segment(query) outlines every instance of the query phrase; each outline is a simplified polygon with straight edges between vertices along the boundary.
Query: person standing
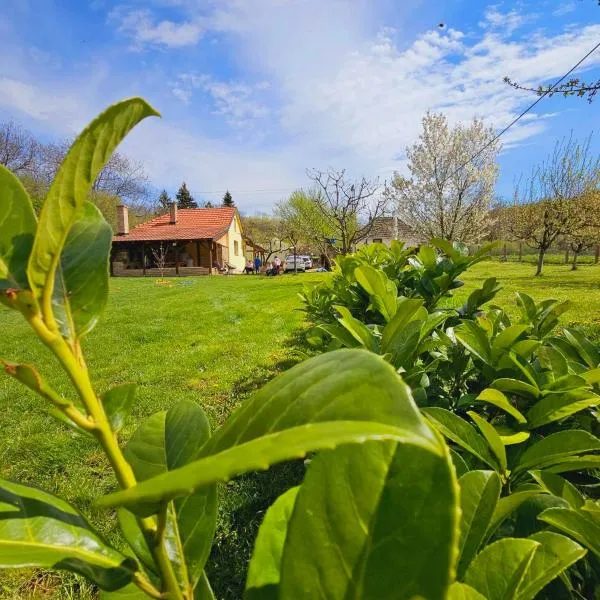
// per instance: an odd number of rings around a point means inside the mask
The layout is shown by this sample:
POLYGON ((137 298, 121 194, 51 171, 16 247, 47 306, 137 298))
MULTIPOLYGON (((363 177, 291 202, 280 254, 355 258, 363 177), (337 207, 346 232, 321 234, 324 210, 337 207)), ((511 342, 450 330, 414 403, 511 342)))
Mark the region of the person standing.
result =
POLYGON ((260 274, 260 269, 262 265, 262 262, 259 256, 257 254, 254 259, 254 268, 255 274, 260 274))
POLYGON ((274 275, 278 275, 281 267, 281 259, 277 256, 275 256, 274 263, 274 275))

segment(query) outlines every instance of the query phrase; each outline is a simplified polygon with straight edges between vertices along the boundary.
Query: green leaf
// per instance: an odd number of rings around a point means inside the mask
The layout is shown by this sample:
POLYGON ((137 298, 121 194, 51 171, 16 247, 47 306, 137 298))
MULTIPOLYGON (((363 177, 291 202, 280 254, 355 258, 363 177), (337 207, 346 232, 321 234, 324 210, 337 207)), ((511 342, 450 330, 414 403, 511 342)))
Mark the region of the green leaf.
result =
POLYGON ((56 274, 60 261, 60 256, 70 230, 81 215, 89 192, 95 180, 116 147, 132 128, 144 118, 158 113, 143 100, 139 98, 132 98, 112 105, 90 123, 78 137, 69 150, 50 188, 40 214, 38 230, 29 259, 27 271, 30 286, 37 298, 43 298, 43 312, 45 317, 49 318, 56 274))
POLYGON ((461 477, 459 481, 460 491, 460 504, 462 513, 461 522, 461 532, 459 548, 459 558, 457 568, 457 578, 462 579, 470 563, 484 540, 500 495, 502 485, 499 476, 493 471, 470 471, 461 477))
POLYGON ((109 592, 107 591, 101 591, 99 595, 100 600, 148 600, 148 595, 134 584, 130 584, 118 590, 109 592))
POLYGON ((413 401, 410 389, 398 376, 394 369, 382 358, 364 350, 349 350, 345 349, 327 353, 303 362, 275 378, 241 406, 212 437, 202 452, 202 457, 267 434, 308 423, 343 420, 373 421, 398 427, 428 439, 436 446, 440 445, 438 439, 425 422, 413 401))
POLYGON ((526 419, 519 410, 512 405, 503 393, 496 389, 492 388, 486 388, 477 396, 476 401, 488 403, 497 407, 509 414, 517 420, 517 422, 522 424, 526 423, 526 419))
POLYGON ((576 487, 564 478, 556 474, 547 471, 533 470, 529 472, 532 476, 539 484, 540 486, 551 494, 564 499, 575 509, 582 507, 584 503, 584 499, 582 495, 576 487))
POLYGON ((142 517, 158 512, 162 502, 191 494, 200 488, 221 481, 227 481, 236 476, 255 470, 265 470, 273 465, 286 460, 302 458, 310 451, 330 449, 342 444, 361 443, 374 439, 395 440, 410 444, 420 445, 433 452, 442 452, 433 442, 411 431, 392 426, 372 422, 350 421, 332 421, 293 427, 246 442, 196 461, 178 469, 155 477, 134 487, 105 496, 97 502, 103 506, 124 506, 142 517))
POLYGON ((352 348, 360 347, 362 345, 360 341, 355 338, 353 334, 349 332, 346 328, 338 323, 329 323, 317 326, 333 338, 341 343, 343 347, 352 348))
POLYGON ((539 349, 538 358, 543 367, 553 372, 556 377, 561 377, 567 375, 569 371, 568 362, 564 355, 557 349, 551 346, 544 346, 539 349))
MULTIPOLYGON (((206 416, 200 406, 190 401, 181 401, 166 412, 156 413, 149 418, 136 430, 125 451, 125 456, 132 466, 138 481, 147 481, 157 476, 166 474, 186 465, 192 461, 209 438, 210 430, 206 416)), ((201 576, 212 542, 216 525, 217 498, 215 485, 210 485, 205 488, 178 500, 170 511, 167 541, 171 550, 170 555, 177 557, 180 581, 185 581, 189 577, 193 587, 201 576), (185 568, 182 562, 185 556, 185 568)))
POLYGON ((483 594, 489 600, 508 600, 516 597, 517 591, 520 586, 531 563, 534 555, 540 544, 530 539, 505 538, 487 546, 472 562, 465 576, 464 582, 483 594))
POLYGON ((524 502, 540 494, 539 488, 534 490, 530 490, 518 492, 514 492, 506 497, 500 498, 497 504, 485 538, 489 539, 506 518, 519 508, 524 502))
POLYGON ((538 517, 540 520, 550 525, 573 538, 591 551, 598 557, 600 557, 600 526, 593 521, 590 517, 582 513, 566 508, 549 508, 541 513, 538 517))
POLYGON ((541 545, 534 554, 533 559, 526 572, 514 600, 533 600, 544 587, 568 568, 583 557, 587 552, 580 545, 566 537, 549 531, 534 533, 529 539, 539 542, 541 545))
POLYGON ((467 421, 445 409, 437 407, 427 407, 422 412, 444 436, 472 454, 495 470, 498 468, 498 463, 490 451, 488 444, 467 421))
POLYGON ((520 444, 526 441, 530 438, 531 433, 528 431, 516 431, 506 426, 499 425, 496 430, 499 435, 502 442, 505 446, 511 445, 520 444))
MULTIPOLYGON (((27 276, 27 264, 33 243, 36 230, 36 220, 30 199, 19 179, 0 163, 0 291, 12 288, 29 289, 29 284, 27 276)), ((4 294, 0 294, 0 299, 4 297, 4 294)))
POLYGON ((540 393, 539 389, 532 385, 513 378, 500 378, 493 381, 489 386, 500 391, 516 394, 528 398, 536 399, 539 397, 540 393))
POLYGON ((499 333, 493 340, 491 348, 491 354, 493 361, 497 361, 504 352, 508 351, 522 334, 529 329, 529 325, 511 325, 499 333))
POLYGON ((384 318, 386 322, 390 321, 396 313, 397 307, 397 289, 395 283, 387 277, 384 272, 369 265, 363 264, 355 269, 354 275, 358 283, 370 296, 371 302, 384 318))
POLYGON ((600 404, 600 396, 588 390, 574 390, 561 393, 549 394, 541 399, 527 412, 526 417, 530 428, 536 428, 567 417, 580 411, 586 408, 600 404))
POLYGON ((600 450, 600 440, 588 432, 581 430, 568 430, 555 433, 541 439, 530 446, 520 457, 518 462, 513 469, 515 473, 521 471, 528 470, 534 467, 545 467, 554 464, 567 457, 571 457, 584 452, 595 450, 600 450))
POLYGON ((373 333, 366 325, 359 320, 353 317, 349 310, 345 307, 340 305, 334 305, 334 309, 340 314, 338 321, 363 347, 371 351, 375 351, 375 342, 373 333))
POLYGON ((460 477, 468 472, 469 472, 469 467, 465 461, 460 454, 453 449, 450 449, 450 455, 455 468, 457 477, 460 477))
POLYGON ((544 467, 547 470, 553 473, 563 473, 573 471, 580 471, 588 469, 595 469, 600 468, 600 455, 584 455, 582 456, 570 457, 560 460, 552 465, 544 467))
POLYGON ((383 329, 382 334, 382 352, 389 352, 394 345, 397 337, 405 328, 408 323, 421 316, 420 314, 423 303, 423 299, 404 299, 398 305, 397 311, 394 316, 383 329))
POLYGON ((463 321, 459 326, 454 329, 455 336, 470 353, 483 362, 488 365, 492 365, 491 348, 489 340, 483 329, 478 325, 471 321, 463 321))
POLYGON ((53 296, 54 314, 63 335, 68 338, 80 338, 93 329, 106 304, 108 296, 109 256, 112 239, 112 230, 96 206, 86 201, 79 216, 68 233, 60 259, 53 296))
POLYGON ((588 384, 592 385, 600 383, 600 368, 594 368, 596 369, 591 369, 582 373, 581 372, 581 376, 588 384))
POLYGON ((298 486, 290 489, 279 497, 268 510, 257 535, 251 560, 249 564, 246 584, 245 599, 265 600, 270 599, 277 600, 279 596, 279 587, 281 576, 281 564, 285 540, 286 540, 288 524, 291 517, 298 492, 300 488, 298 486))
POLYGON ((448 455, 440 456, 415 446, 401 445, 390 441, 340 447, 332 452, 322 453, 313 460, 298 494, 288 529, 282 562, 280 600, 312 599, 323 589, 328 599, 373 598, 380 600, 402 598, 442 598, 451 580, 457 541, 457 488, 448 455))
POLYGON ((431 240, 431 244, 438 248, 451 259, 456 262, 462 260, 462 255, 454 247, 450 241, 440 238, 434 238, 431 240))
POLYGON ((422 245, 419 249, 418 256, 420 260, 423 264, 428 270, 434 270, 436 266, 437 262, 437 255, 434 248, 426 245, 422 245))
POLYGON ((68 503, 42 490, 0 480, 0 500, 18 508, 18 512, 13 510, 0 513, 0 568, 38 567, 69 570, 83 575, 103 589, 115 590, 128 584, 137 570, 136 563, 108 545, 93 531, 83 517, 68 503))
POLYGON ((447 600, 486 600, 485 597, 473 588, 463 583, 456 581, 450 587, 448 591, 447 600))
POLYGON ((101 400, 113 431, 117 432, 122 428, 125 419, 129 414, 135 398, 136 388, 135 384, 124 384, 112 388, 103 395, 101 400))
POLYGON ((520 308, 525 321, 532 324, 535 323, 536 318, 537 314, 537 309, 535 303, 531 297, 526 294, 522 292, 516 292, 516 299, 517 305, 520 308))
POLYGON ((505 447, 499 435, 492 425, 473 411, 467 411, 467 413, 476 424, 488 443, 492 451, 499 462, 502 474, 507 471, 507 460, 505 447))
POLYGON ((593 368, 600 366, 600 354, 592 343, 580 332, 574 329, 565 328, 563 332, 565 337, 576 349, 581 358, 583 359, 588 367, 593 368))

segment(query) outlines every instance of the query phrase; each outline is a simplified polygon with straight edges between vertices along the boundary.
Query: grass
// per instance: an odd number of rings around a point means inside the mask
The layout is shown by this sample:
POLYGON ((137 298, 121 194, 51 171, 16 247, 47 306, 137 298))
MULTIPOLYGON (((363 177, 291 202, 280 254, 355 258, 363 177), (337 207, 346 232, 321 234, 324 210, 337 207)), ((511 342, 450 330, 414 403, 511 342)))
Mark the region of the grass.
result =
MULTIPOLYGON (((118 383, 135 382, 139 387, 134 411, 120 437, 126 441, 144 417, 186 398, 201 403, 214 426, 223 422, 237 404, 279 371, 298 361, 297 346, 303 319, 297 294, 304 282, 319 282, 326 274, 302 274, 269 279, 249 276, 177 279, 167 288, 150 279, 112 279, 108 308, 99 325, 84 342, 84 351, 99 393, 118 383)), ((40 486, 73 502, 99 527, 104 535, 118 544, 114 520, 94 508, 93 501, 99 495, 112 489, 114 482, 107 464, 94 442, 69 431, 45 414, 43 403, 8 377, 0 377, 0 430, 0 476, 40 486)), ((222 487, 222 508, 216 542, 208 571, 221 599, 241 598, 241 585, 255 532, 265 510, 280 492, 302 477, 303 464, 291 463, 268 472, 244 477, 222 487)), ((466 284, 451 302, 458 304, 487 277, 496 276, 504 287, 495 302, 515 311, 514 293, 522 289, 538 300, 550 297, 571 300, 574 306, 563 321, 600 331, 600 266, 583 266, 575 273, 563 265, 547 265, 543 277, 533 278, 534 268, 529 264, 488 261, 475 266, 464 277, 466 284)), ((93 590, 77 577, 25 570, 5 573, 0 578, 0 598, 55 598, 62 600, 94 598, 93 590)), ((58 367, 17 314, 1 309, 0 358, 42 365, 42 373, 63 393, 71 391, 58 367)))

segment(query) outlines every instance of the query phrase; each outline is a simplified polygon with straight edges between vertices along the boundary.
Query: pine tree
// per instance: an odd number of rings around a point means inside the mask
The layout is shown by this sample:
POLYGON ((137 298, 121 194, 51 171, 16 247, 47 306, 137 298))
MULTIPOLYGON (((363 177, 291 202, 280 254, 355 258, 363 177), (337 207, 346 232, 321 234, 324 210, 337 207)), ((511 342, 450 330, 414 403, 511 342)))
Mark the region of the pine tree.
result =
POLYGON ((164 213, 169 210, 169 205, 172 201, 166 190, 163 189, 158 198, 158 208, 157 212, 164 213))
POLYGON ((210 201, 206 201, 204 204, 204 208, 214 208, 214 206, 212 202, 210 201))
POLYGON ((191 208, 198 208, 198 205, 190 193, 185 182, 183 182, 176 195, 177 203, 178 208, 182 209, 191 208))
POLYGON ((234 207, 235 205, 234 201, 233 201, 231 193, 227 190, 223 198, 222 205, 222 206, 227 207, 234 207))

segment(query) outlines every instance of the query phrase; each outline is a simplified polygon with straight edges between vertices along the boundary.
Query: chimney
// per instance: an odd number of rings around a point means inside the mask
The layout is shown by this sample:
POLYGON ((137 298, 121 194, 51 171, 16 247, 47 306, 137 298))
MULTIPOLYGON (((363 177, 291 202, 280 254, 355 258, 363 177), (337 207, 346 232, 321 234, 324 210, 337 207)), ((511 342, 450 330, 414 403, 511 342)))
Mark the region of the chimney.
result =
POLYGON ((121 204, 117 206, 117 235, 127 235, 129 232, 129 227, 128 210, 127 206, 121 204))
POLYGON ((177 222, 177 218, 178 208, 176 203, 175 202, 171 202, 169 206, 170 214, 170 224, 176 224, 177 222))

